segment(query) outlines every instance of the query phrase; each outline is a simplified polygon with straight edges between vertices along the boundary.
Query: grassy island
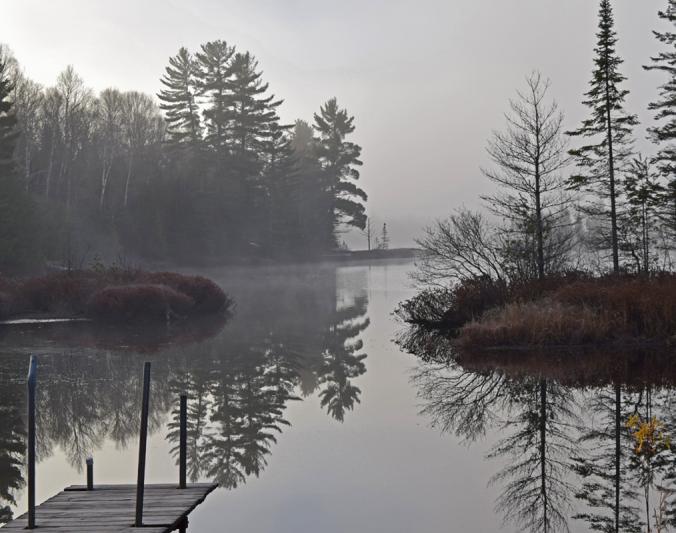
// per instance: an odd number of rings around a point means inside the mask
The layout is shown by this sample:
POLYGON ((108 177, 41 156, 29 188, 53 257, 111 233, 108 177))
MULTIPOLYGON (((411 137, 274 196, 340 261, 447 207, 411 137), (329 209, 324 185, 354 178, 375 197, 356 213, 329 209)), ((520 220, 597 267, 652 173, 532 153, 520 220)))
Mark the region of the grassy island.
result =
POLYGON ((102 269, 61 272, 30 278, 0 278, 0 319, 21 318, 89 318, 101 322, 171 321, 186 318, 224 313, 232 307, 232 301, 217 284, 207 278, 168 272, 150 272, 139 270, 117 269, 102 269))
POLYGON ((597 345, 602 344, 668 344, 676 341, 676 275, 664 273, 649 277, 630 275, 593 277, 580 274, 570 274, 549 278, 547 280, 509 283, 488 278, 474 278, 466 280, 450 289, 424 292, 400 306, 398 314, 407 322, 445 331, 453 337, 457 346, 470 349, 597 345))

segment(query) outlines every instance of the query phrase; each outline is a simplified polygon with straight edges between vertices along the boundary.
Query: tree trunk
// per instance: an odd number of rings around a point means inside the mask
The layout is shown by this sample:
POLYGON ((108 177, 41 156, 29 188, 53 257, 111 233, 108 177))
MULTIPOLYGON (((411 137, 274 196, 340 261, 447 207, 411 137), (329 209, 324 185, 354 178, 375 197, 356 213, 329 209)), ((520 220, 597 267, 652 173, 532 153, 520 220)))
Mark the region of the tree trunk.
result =
POLYGON ((126 179, 125 182, 124 198, 123 203, 124 208, 127 208, 128 204, 128 199, 130 183, 132 174, 133 160, 133 154, 130 154, 126 179))
POLYGON ((616 205, 615 180, 614 158, 613 149, 613 137, 611 117, 610 100, 609 72, 606 61, 605 91, 606 109, 608 154, 610 189, 611 213, 611 240, 613 263, 613 273, 619 274, 619 253, 618 234, 616 205))
POLYGON ((621 451, 621 442, 620 438, 621 424, 621 389, 619 384, 615 384, 615 389, 615 533, 619 533, 620 515, 620 491, 621 481, 620 477, 621 451))
POLYGON ((546 380, 541 380, 540 383, 540 453, 541 479, 541 490, 543 505, 543 533, 548 533, 548 497, 546 481, 546 440, 547 400, 547 384, 546 380))

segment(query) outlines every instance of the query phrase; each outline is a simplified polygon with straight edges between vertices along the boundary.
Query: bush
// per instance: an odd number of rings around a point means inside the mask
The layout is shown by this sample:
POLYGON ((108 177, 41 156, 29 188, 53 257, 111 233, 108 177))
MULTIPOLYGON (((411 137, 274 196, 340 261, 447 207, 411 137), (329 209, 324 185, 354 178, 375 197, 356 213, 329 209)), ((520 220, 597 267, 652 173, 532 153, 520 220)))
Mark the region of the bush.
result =
POLYGON ((96 275, 77 272, 69 273, 65 272, 40 277, 30 278, 20 283, 16 290, 17 296, 27 312, 77 315, 85 312, 88 299, 91 294, 98 287, 100 283, 96 275))
POLYGON ((206 278, 199 276, 189 276, 168 272, 160 272, 156 273, 144 273, 141 277, 145 282, 164 285, 189 296, 193 300, 195 305, 194 312, 198 314, 208 314, 222 311, 231 306, 231 303, 222 289, 212 281, 206 278))
POLYGON ((188 296, 164 285, 127 285, 108 287, 98 291, 90 299, 87 306, 87 314, 93 318, 127 322, 139 320, 168 320, 176 316, 186 316, 195 305, 194 300, 188 296))
POLYGON ((22 280, 15 280, 0 277, 0 317, 18 315, 80 316, 85 315, 111 318, 125 316, 124 305, 129 305, 128 317, 159 316, 166 318, 167 308, 170 316, 215 314, 228 309, 232 304, 220 287, 208 279, 197 276, 186 276, 169 272, 155 273, 124 269, 60 272, 22 280), (148 306, 147 313, 142 310, 144 300, 148 306))

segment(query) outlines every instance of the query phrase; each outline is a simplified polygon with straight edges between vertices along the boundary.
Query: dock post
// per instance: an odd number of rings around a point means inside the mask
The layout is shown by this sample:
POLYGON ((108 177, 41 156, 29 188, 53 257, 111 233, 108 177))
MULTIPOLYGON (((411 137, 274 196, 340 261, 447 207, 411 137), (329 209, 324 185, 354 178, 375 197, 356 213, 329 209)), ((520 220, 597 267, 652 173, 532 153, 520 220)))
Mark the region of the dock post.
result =
POLYGON ((35 417, 36 406, 37 357, 31 355, 27 380, 28 396, 28 431, 27 468, 28 500, 28 529, 33 529, 36 527, 35 513, 35 489, 36 485, 35 474, 36 448, 36 415, 35 417))
POLYGON ((179 489, 186 489, 187 465, 187 395, 183 394, 180 397, 180 431, 179 454, 179 489))
POLYGON ((143 523, 143 506, 144 492, 147 439, 149 404, 150 382, 150 375, 151 363, 146 361, 144 365, 143 382, 143 391, 140 430, 139 455, 138 467, 137 484, 136 504, 135 527, 142 527, 143 523))
POLYGON ((93 464, 94 462, 92 457, 88 457, 86 460, 87 476, 87 490, 91 491, 94 487, 93 486, 93 464))
POLYGON ((188 526, 189 522, 188 521, 188 517, 186 516, 181 522, 179 526, 179 533, 187 533, 188 526))

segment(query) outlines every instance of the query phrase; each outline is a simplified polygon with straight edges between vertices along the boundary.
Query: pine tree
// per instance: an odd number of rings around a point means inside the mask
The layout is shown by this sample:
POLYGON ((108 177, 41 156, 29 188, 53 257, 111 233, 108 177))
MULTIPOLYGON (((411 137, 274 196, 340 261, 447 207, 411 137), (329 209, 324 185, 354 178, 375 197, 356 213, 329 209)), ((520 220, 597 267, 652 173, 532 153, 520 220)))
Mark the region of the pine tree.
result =
POLYGON ((266 167, 266 156, 276 135, 281 135, 292 126, 280 125, 277 109, 283 101, 268 93, 269 85, 262 80, 262 72, 258 70, 258 63, 252 55, 248 53, 236 53, 232 60, 232 73, 227 83, 226 104, 224 114, 231 158, 229 168, 234 189, 229 207, 232 219, 239 225, 239 246, 248 252, 251 248, 260 250, 266 239, 268 214, 265 209, 269 204, 263 174, 266 167))
MULTIPOLYGON (((228 128, 229 140, 233 154, 240 158, 239 171, 249 176, 253 176, 262 169, 263 163, 258 156, 265 147, 265 143, 271 138, 273 125, 280 121, 276 110, 282 104, 283 100, 275 100, 275 95, 266 95, 270 86, 262 80, 262 72, 258 70, 258 63, 250 53, 236 53, 232 61, 232 75, 227 83, 227 91, 226 106, 224 112, 225 122, 228 128)), ((284 126, 288 129, 292 126, 284 126)))
POLYGON ((197 67, 195 59, 186 48, 181 47, 176 56, 170 58, 161 82, 166 88, 160 91, 158 96, 161 102, 160 108, 166 112, 167 132, 172 143, 176 146, 198 146, 202 139, 201 123, 199 115, 199 108, 196 98, 198 92, 197 67))
POLYGON ((298 165, 295 190, 293 197, 293 207, 296 212, 297 228, 293 235, 297 252, 310 255, 332 249, 335 244, 332 221, 326 218, 331 211, 331 200, 324 185, 322 168, 317 153, 318 140, 314 137, 314 131, 308 123, 302 120, 297 120, 291 139, 291 145, 298 165))
POLYGON ((336 98, 332 98, 321 107, 320 112, 314 115, 314 127, 318 134, 317 154, 324 173, 324 186, 330 198, 331 203, 328 215, 331 230, 335 235, 340 225, 344 224, 364 230, 366 222, 365 205, 367 194, 356 183, 360 176, 356 167, 361 166, 361 147, 353 142, 347 141, 346 137, 355 131, 354 117, 349 116, 346 110, 339 107, 336 98))
POLYGON ((579 172, 570 178, 570 185, 576 189, 594 193, 601 201, 587 210, 591 214, 600 215, 610 221, 610 247, 612 251, 613 272, 619 272, 618 205, 619 194, 617 173, 622 170, 624 162, 630 153, 632 127, 638 123, 637 116, 624 113, 623 107, 625 99, 629 92, 619 87, 626 78, 620 73, 619 68, 623 61, 616 53, 617 36, 614 27, 614 19, 610 0, 601 0, 599 14, 599 26, 592 78, 584 103, 591 111, 590 117, 582 122, 581 126, 575 131, 569 132, 571 136, 589 138, 588 143, 577 149, 571 150, 570 154, 576 158, 579 172), (605 203, 609 201, 609 211, 605 203))
MULTIPOLYGON (((667 187, 664 194, 665 208, 664 217, 672 233, 676 238, 676 32, 672 31, 666 32, 653 31, 655 38, 662 44, 666 46, 666 50, 651 58, 651 65, 645 66, 645 70, 655 70, 663 72, 668 76, 668 80, 660 87, 658 100, 649 105, 649 109, 656 112, 654 118, 659 124, 648 129, 650 137, 660 148, 654 160, 657 166, 658 173, 667 180, 667 187)), ((667 10, 658 12, 659 18, 676 26, 676 0, 668 0, 667 10)))
POLYGON ((330 328, 325 337, 322 352, 322 360, 319 379, 321 390, 319 394, 321 406, 326 408, 328 413, 339 422, 343 422, 347 411, 353 410, 356 404, 360 403, 361 389, 353 384, 352 380, 362 375, 367 370, 364 361, 368 355, 364 353, 357 353, 363 349, 364 344, 360 337, 361 333, 368 328, 370 321, 367 315, 368 305, 368 298, 360 295, 353 304, 341 309, 337 310, 332 318, 330 328))
POLYGON ((206 133, 205 140, 210 147, 218 149, 225 146, 227 138, 226 133, 228 128, 226 110, 229 78, 232 72, 232 59, 235 53, 235 47, 228 45, 226 41, 219 40, 201 44, 201 51, 196 53, 197 66, 199 74, 199 94, 206 98, 208 106, 203 113, 205 121, 206 133))
POLYGON ((17 175, 14 158, 19 131, 17 125, 17 121, 10 96, 14 86, 9 77, 7 58, 0 55, 0 271, 4 269, 15 269, 29 266, 31 260, 35 259, 34 214, 31 202, 17 175))
POLYGON ((265 208, 267 217, 266 240, 266 247, 279 256, 288 253, 293 247, 293 236, 299 231, 297 211, 298 171, 298 163, 294 153, 290 138, 284 127, 276 123, 271 126, 271 136, 265 144, 263 154, 265 166, 263 171, 263 175, 267 192, 267 204, 265 208))
POLYGON ((621 218, 622 237, 621 242, 621 247, 630 254, 639 272, 648 273, 655 257, 654 251, 658 226, 657 221, 664 189, 652 171, 649 160, 640 156, 631 161, 623 186, 627 202, 627 207, 621 218))
POLYGON ((384 222, 382 229, 381 235, 380 244, 381 249, 386 250, 390 249, 389 248, 389 241, 390 243, 388 231, 386 222, 385 224, 384 222))

